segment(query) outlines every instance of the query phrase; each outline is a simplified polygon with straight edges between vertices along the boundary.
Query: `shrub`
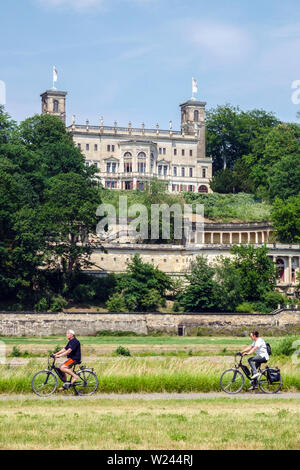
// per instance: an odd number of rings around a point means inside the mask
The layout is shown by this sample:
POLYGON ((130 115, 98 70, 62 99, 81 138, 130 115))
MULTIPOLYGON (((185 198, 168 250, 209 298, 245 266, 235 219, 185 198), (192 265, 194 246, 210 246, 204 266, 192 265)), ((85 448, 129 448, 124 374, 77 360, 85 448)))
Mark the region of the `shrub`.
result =
POLYGON ((75 302, 88 302, 92 300, 95 296, 95 291, 91 285, 82 284, 78 284, 73 291, 73 297, 75 302))
POLYGON ((277 309, 278 305, 284 305, 285 301, 284 296, 278 292, 276 291, 270 291, 265 294, 264 299, 265 304, 272 310, 273 310, 277 309))
POLYGON ((57 295, 51 298, 51 304, 50 308, 51 312, 58 312, 62 310, 67 304, 67 302, 61 295, 57 295))
POLYGON ((118 330, 114 331, 108 330, 101 330, 97 332, 97 336, 115 336, 119 337, 132 336, 147 336, 144 334, 139 334, 135 332, 131 331, 124 331, 118 330))
POLYGON ((275 345, 272 349, 273 356, 274 355, 279 355, 290 356, 295 352, 295 348, 292 347, 294 342, 300 339, 299 337, 295 336, 286 336, 275 345))
POLYGON ((130 350, 127 348, 122 347, 124 346, 120 346, 116 349, 115 353, 118 355, 125 356, 131 356, 130 350))
POLYGON ((150 289, 140 301, 143 308, 143 310, 155 310, 161 303, 161 296, 159 292, 155 289, 150 289))
POLYGON ((46 312, 48 310, 49 306, 49 300, 48 302, 47 298, 43 297, 34 305, 34 310, 38 312, 46 312))
POLYGON ((254 312, 252 303, 248 302, 243 302, 236 307, 236 312, 243 313, 252 313, 254 312))
POLYGON ((21 357, 22 355, 22 354, 20 350, 17 346, 13 346, 13 349, 10 355, 10 357, 21 357))
POLYGON ((135 296, 133 295, 129 295, 125 297, 125 299, 126 307, 129 312, 133 312, 136 311, 138 302, 135 296))
POLYGON ((174 301, 173 305, 172 310, 174 313, 180 312, 181 308, 180 303, 178 301, 174 301))
POLYGON ((124 296, 120 293, 116 293, 112 295, 106 303, 106 306, 109 312, 117 312, 126 311, 126 307, 124 299, 124 296))

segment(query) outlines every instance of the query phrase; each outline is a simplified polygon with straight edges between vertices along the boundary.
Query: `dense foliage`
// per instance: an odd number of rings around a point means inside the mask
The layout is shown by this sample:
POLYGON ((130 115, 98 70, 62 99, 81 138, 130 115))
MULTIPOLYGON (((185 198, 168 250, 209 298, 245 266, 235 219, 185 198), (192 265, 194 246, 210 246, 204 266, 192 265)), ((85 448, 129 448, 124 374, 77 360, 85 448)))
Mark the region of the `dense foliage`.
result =
POLYGON ((275 266, 267 255, 267 250, 264 246, 256 249, 251 245, 247 246, 233 246, 231 253, 235 255, 232 259, 220 257, 214 266, 209 265, 207 258, 199 255, 191 264, 191 274, 185 275, 188 283, 178 297, 185 311, 203 312, 208 311, 243 311, 238 306, 247 303, 253 307, 253 311, 269 311, 284 303, 284 299, 282 295, 274 291, 277 274, 275 266))
POLYGON ((91 250, 89 243, 81 243, 96 226, 95 214, 97 206, 101 200, 93 178, 94 168, 86 168, 83 155, 75 146, 63 123, 57 118, 49 115, 35 116, 26 120, 18 126, 10 120, 8 115, 0 107, 0 300, 14 298, 24 307, 31 307, 35 304, 39 309, 51 307, 58 310, 64 302, 58 296, 62 291, 65 296, 70 296, 72 279, 86 263, 91 250))

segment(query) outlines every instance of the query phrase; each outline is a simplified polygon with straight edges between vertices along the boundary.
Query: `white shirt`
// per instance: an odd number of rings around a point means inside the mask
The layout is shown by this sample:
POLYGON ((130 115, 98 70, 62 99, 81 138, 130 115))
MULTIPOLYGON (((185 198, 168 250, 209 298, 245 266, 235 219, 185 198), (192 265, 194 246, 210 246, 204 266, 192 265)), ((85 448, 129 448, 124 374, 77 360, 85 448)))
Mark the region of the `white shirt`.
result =
POLYGON ((269 356, 267 350, 266 344, 264 340, 262 338, 258 338, 257 340, 252 343, 252 347, 257 347, 256 352, 256 357, 264 358, 267 360, 269 360, 269 356))

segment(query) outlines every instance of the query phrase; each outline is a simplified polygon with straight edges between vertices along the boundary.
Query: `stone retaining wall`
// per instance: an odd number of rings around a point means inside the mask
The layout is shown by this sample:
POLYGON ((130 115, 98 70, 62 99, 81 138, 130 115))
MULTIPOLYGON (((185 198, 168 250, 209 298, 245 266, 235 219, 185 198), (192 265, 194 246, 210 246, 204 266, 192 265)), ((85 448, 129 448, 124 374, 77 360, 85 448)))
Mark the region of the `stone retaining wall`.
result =
POLYGON ((142 313, 31 313, 27 312, 21 313, 14 313, 0 312, 0 336, 20 336, 24 335, 33 336, 44 336, 64 334, 68 328, 74 329, 77 335, 94 335, 100 330, 120 330, 146 334, 160 331, 172 334, 178 334, 180 328, 184 334, 197 332, 198 328, 213 330, 228 332, 228 334, 246 334, 251 329, 287 331, 292 327, 300 327, 300 310, 281 309, 270 314, 240 314, 200 313, 178 314, 142 313))

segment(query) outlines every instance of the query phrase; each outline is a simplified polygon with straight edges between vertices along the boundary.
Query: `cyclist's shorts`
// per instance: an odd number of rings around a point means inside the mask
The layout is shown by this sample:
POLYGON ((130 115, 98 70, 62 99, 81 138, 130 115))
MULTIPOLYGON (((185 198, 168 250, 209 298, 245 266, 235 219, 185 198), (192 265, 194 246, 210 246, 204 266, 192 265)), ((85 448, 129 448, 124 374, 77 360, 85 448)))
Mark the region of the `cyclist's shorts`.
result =
POLYGON ((76 361, 72 359, 68 359, 68 360, 64 362, 64 365, 70 367, 71 367, 71 366, 76 364, 76 361))

